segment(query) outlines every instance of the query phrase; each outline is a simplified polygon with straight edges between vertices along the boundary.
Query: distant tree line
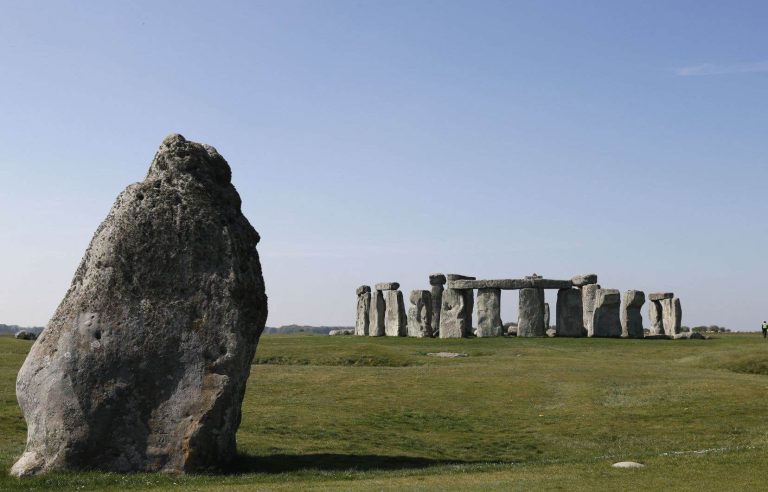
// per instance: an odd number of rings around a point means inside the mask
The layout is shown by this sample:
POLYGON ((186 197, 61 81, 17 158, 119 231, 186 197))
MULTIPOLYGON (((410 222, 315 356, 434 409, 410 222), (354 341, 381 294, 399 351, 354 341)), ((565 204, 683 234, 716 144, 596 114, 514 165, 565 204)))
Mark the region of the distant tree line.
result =
POLYGON ((732 331, 726 327, 715 325, 701 325, 699 326, 695 326, 691 328, 687 326, 682 326, 681 329, 682 332, 704 333, 728 333, 732 331))

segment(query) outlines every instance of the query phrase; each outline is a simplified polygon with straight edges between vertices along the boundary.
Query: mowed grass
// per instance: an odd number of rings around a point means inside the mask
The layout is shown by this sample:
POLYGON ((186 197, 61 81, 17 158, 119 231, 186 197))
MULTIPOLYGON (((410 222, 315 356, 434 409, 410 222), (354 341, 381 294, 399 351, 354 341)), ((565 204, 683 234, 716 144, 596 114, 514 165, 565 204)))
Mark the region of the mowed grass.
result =
MULTIPOLYGON (((152 474, 62 473, 22 480, 0 475, 0 490, 172 489, 209 490, 470 490, 593 489, 760 490, 768 489, 768 342, 751 335, 724 335, 712 340, 508 339, 452 340, 275 335, 262 337, 249 382, 238 439, 241 458, 227 471, 219 474, 174 476, 152 474), (444 360, 424 355, 434 351, 464 351, 470 357, 444 360), (623 470, 610 468, 611 462, 635 460, 648 465, 643 469, 623 470)), ((7 471, 24 448, 25 426, 14 397, 15 376, 31 343, 0 336, 0 465, 7 471)))

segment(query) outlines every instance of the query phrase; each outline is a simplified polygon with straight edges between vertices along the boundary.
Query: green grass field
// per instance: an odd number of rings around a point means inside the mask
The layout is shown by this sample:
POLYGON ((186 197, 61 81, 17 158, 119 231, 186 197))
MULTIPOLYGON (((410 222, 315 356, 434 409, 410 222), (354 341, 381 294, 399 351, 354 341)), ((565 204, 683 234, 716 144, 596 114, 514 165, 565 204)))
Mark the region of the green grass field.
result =
POLYGON ((579 490, 765 490, 768 486, 768 344, 758 335, 733 334, 710 340, 504 339, 437 340, 280 335, 262 337, 249 382, 237 444, 242 455, 231 471, 216 475, 175 476, 140 474, 71 473, 17 480, 6 473, 25 445, 25 425, 15 400, 15 376, 31 343, 0 336, 0 465, 6 471, 0 478, 0 490, 184 489, 189 490, 534 490, 546 489, 579 490), (467 358, 437 359, 423 354, 436 351, 468 352, 467 358), (643 469, 612 469, 611 462, 635 460, 648 465, 643 469))

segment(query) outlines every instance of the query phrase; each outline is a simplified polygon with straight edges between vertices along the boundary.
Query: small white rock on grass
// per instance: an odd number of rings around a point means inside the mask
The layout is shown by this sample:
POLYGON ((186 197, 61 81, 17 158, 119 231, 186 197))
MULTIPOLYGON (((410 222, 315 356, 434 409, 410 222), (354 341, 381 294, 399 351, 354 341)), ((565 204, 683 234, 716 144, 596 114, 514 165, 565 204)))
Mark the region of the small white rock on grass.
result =
POLYGON ((617 468, 643 468, 646 466, 642 464, 637 462, 627 461, 623 461, 625 462, 618 462, 613 464, 612 467, 617 468))

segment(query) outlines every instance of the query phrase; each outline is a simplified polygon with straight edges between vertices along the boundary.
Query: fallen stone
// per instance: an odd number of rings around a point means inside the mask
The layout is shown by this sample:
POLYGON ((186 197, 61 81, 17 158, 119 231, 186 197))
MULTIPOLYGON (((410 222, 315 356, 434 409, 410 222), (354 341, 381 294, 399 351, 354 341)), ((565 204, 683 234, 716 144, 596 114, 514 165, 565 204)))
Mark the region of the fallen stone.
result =
POLYGON ((583 325, 582 296, 582 292, 578 289, 574 288, 558 289, 556 308, 556 332, 558 337, 580 337, 586 335, 583 325))
POLYGON ((666 292, 662 293, 650 293, 648 297, 649 301, 660 301, 666 299, 672 299, 674 296, 674 294, 670 292, 666 292))
POLYGON ((448 288, 444 291, 442 297, 441 314, 439 328, 439 338, 461 338, 465 336, 467 326, 465 304, 465 298, 461 291, 448 288))
POLYGON ((650 334, 643 337, 646 339, 659 339, 668 340, 673 338, 664 334, 650 334))
POLYGON ((598 276, 595 274, 582 274, 584 275, 579 275, 572 277, 571 282, 573 286, 577 287, 581 287, 593 284, 597 284, 598 280, 598 276))
POLYGON ((691 332, 693 333, 690 333, 688 338, 691 339, 707 339, 707 337, 700 333, 696 332, 691 332))
POLYGON ((432 303, 430 290, 413 290, 409 297, 411 306, 409 307, 407 319, 407 332, 408 336, 422 338, 432 336, 432 328, 431 324, 432 312, 432 303))
POLYGON ((330 336, 343 336, 352 335, 354 334, 353 330, 345 329, 333 329, 335 330, 330 330, 328 334, 330 336))
POLYGON ((36 340, 38 337, 35 333, 29 332, 25 330, 20 330, 13 336, 17 339, 26 340, 36 340))
POLYGON ((593 337, 621 337, 622 331, 620 316, 620 309, 621 299, 619 291, 615 289, 598 289, 595 304, 595 310, 593 316, 593 337))
POLYGON ((613 464, 612 467, 617 468, 643 468, 646 466, 642 464, 637 462, 626 461, 624 462, 618 462, 613 464))
POLYGON ((550 328, 545 331, 547 337, 555 337, 557 336, 557 332, 555 328, 550 328))
POLYGON ((448 352, 438 352, 434 353, 428 353, 425 355, 430 356, 444 358, 453 358, 468 357, 468 354, 464 353, 448 352))
POLYGON ((476 334, 479 337, 498 337, 503 335, 503 324, 500 315, 500 299, 501 291, 498 289, 482 289, 478 290, 477 303, 478 324, 476 334))
POLYGON ((395 290, 399 289, 400 285, 398 282, 382 282, 384 283, 379 283, 375 284, 375 289, 381 291, 395 290))
POLYGON ((369 321, 369 336, 377 337, 385 335, 385 319, 386 309, 383 292, 379 290, 374 290, 371 294, 371 299, 369 321))
POLYGON ((367 336, 369 333, 371 297, 370 288, 366 291, 358 288, 355 334, 359 336, 367 336))
POLYGON ((364 293, 369 293, 372 291, 371 290, 370 286, 364 285, 359 287, 358 287, 355 294, 359 296, 364 293))
POLYGON ((17 477, 59 470, 95 470, 119 472, 159 472, 180 473, 219 467, 236 456, 235 436, 241 419, 241 405, 254 353, 267 316, 267 301, 257 249, 259 235, 240 211, 241 199, 230 181, 230 167, 213 147, 187 141, 181 135, 171 135, 163 141, 143 182, 129 185, 118 197, 110 213, 96 231, 65 296, 39 340, 34 344, 17 377, 17 397, 29 429, 25 451, 10 472, 17 477))
POLYGON ((583 324, 586 336, 590 337, 594 336, 593 324, 595 307, 597 292, 600 288, 600 285, 596 284, 590 284, 584 286, 581 288, 583 313, 583 324))
POLYGON ((645 296, 644 292, 637 290, 628 290, 625 294, 621 320, 622 324, 622 337, 629 338, 644 338, 643 323, 641 309, 645 301, 645 296))
POLYGON ((402 292, 398 290, 383 290, 385 306, 385 316, 384 325, 385 335, 394 337, 403 336, 407 336, 407 319, 402 292))
POLYGON ((435 286, 439 285, 441 286, 445 284, 447 280, 446 276, 443 274, 430 274, 429 277, 429 282, 431 286, 435 286))
POLYGON ((546 335, 546 329, 544 325, 544 291, 540 289, 526 288, 519 291, 519 314, 517 334, 518 337, 533 337, 546 335))

